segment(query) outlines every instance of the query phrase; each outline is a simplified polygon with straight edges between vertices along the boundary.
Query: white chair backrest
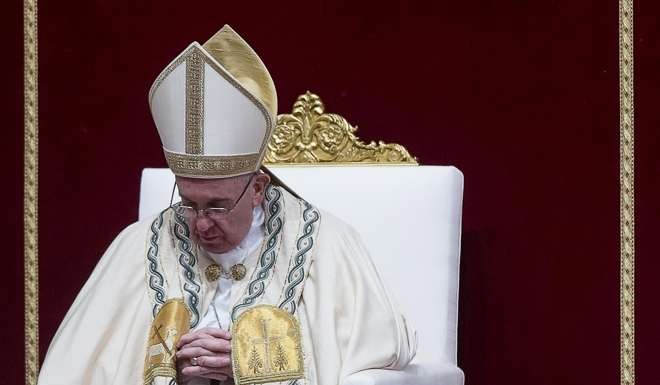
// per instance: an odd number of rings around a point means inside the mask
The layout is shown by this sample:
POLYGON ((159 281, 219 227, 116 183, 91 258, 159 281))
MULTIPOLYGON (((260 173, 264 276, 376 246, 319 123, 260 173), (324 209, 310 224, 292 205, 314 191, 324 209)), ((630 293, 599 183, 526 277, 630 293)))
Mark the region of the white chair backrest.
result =
MULTIPOLYGON (((418 352, 415 362, 431 364, 445 362, 456 364, 459 263, 463 185, 463 175, 455 167, 433 166, 328 166, 314 165, 269 167, 279 178, 306 200, 346 221, 360 233, 374 261, 404 314, 417 331, 419 339, 418 352)), ((169 169, 144 169, 142 177, 139 212, 140 219, 153 215, 169 205, 174 178, 169 169)))

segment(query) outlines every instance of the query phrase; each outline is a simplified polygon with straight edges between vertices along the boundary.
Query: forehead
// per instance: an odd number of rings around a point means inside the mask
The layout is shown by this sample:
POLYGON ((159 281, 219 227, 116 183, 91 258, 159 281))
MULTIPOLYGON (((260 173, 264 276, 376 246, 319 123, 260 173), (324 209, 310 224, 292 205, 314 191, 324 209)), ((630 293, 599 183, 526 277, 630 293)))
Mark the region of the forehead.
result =
POLYGON ((202 179, 178 177, 176 179, 177 185, 181 196, 193 200, 229 199, 235 198, 236 191, 242 187, 243 177, 239 176, 237 177, 218 179, 202 179))

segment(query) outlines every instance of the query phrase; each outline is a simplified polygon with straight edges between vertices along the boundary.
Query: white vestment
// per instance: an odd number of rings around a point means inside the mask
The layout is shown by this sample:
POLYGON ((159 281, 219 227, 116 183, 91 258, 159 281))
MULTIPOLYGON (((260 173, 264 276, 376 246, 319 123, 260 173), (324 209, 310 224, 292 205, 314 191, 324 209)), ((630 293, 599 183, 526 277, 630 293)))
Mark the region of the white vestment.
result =
MULTIPOLYGON (((216 307, 227 321, 235 320, 235 315, 257 304, 270 304, 288 311, 300 321, 305 372, 304 379, 296 381, 298 385, 339 385, 353 373, 373 368, 403 369, 413 357, 416 350, 416 336, 396 307, 357 233, 338 219, 294 197, 280 187, 269 186, 264 204, 265 224, 256 224, 264 232, 262 245, 247 253, 243 261, 247 269, 245 279, 230 282, 229 306, 216 307)), ((182 298, 191 312, 191 329, 208 321, 208 312, 213 299, 223 302, 217 292, 224 284, 206 278, 204 272, 214 261, 207 253, 193 245, 184 230, 175 223, 176 217, 169 209, 156 217, 132 224, 119 234, 101 259, 69 310, 52 341, 39 377, 39 385, 140 385, 144 384, 145 357, 151 324, 158 307, 168 298, 182 298)))

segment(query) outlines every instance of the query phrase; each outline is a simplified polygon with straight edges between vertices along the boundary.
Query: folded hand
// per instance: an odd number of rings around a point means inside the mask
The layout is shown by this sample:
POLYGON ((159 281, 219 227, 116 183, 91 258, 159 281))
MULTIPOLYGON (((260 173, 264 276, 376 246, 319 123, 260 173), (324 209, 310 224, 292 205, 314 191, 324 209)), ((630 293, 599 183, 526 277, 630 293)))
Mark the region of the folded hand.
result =
POLYGON ((183 381, 191 377, 200 377, 225 381, 229 377, 233 377, 231 359, 231 335, 226 331, 222 329, 209 327, 183 335, 177 344, 177 367, 183 381))

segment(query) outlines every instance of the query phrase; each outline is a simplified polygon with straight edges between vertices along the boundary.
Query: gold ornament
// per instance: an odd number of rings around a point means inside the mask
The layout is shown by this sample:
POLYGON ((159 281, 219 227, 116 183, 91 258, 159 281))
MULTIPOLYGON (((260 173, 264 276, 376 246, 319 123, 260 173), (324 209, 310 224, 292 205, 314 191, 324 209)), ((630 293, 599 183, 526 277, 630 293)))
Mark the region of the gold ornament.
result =
POLYGON ((239 281, 243 279, 245 277, 246 273, 246 269, 244 265, 239 263, 232 266, 230 270, 231 274, 231 276, 234 280, 239 281))
POLYGON ((382 163, 418 165, 416 159, 410 155, 403 146, 396 144, 386 144, 382 142, 365 144, 355 134, 357 129, 339 115, 326 113, 324 105, 319 96, 309 92, 299 96, 293 107, 292 113, 279 115, 275 129, 268 144, 268 150, 264 159, 264 164, 296 163, 300 164, 329 162, 334 163, 382 163))
POLYGON ((223 268, 219 265, 214 263, 206 267, 205 272, 206 278, 210 281, 215 281, 221 277, 238 281, 242 280, 245 276, 247 271, 245 266, 243 264, 239 263, 232 266, 229 273, 225 272, 223 268))
POLYGON ((211 281, 215 281, 220 277, 222 272, 222 268, 218 265, 216 264, 212 264, 208 266, 207 266, 205 270, 205 273, 207 280, 211 281))

